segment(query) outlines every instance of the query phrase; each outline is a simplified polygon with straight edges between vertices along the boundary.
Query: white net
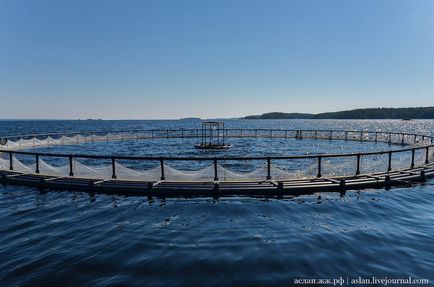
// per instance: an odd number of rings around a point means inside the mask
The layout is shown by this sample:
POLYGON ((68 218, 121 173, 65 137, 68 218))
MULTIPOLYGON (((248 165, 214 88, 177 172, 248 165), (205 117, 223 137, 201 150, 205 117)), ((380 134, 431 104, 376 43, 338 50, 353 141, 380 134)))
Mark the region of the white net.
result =
MULTIPOLYGON (((164 163, 164 175, 166 180, 171 181, 213 181, 215 174, 214 167, 212 164, 202 169, 190 171, 176 169, 164 163)), ((316 177, 318 172, 318 165, 315 161, 308 165, 306 160, 302 166, 289 170, 273 164, 270 165, 270 175, 273 180, 300 179, 316 177)), ((147 169, 136 169, 128 167, 120 163, 116 162, 115 167, 116 178, 120 179, 131 180, 154 181, 160 180, 162 174, 160 165, 147 169)), ((217 176, 220 181, 236 181, 251 180, 258 181, 266 179, 268 172, 267 165, 264 164, 252 172, 236 172, 217 164, 217 176)), ((95 166, 86 165, 77 160, 73 160, 72 170, 73 176, 83 178, 106 179, 112 178, 113 172, 113 168, 111 164, 95 166)), ((355 175, 356 167, 355 159, 351 158, 346 158, 337 162, 323 159, 321 172, 324 177, 331 177, 349 175, 355 175)), ((362 156, 360 162, 360 170, 361 174, 368 174, 386 172, 388 167, 388 154, 376 155, 362 156)), ((39 168, 40 174, 63 177, 69 176, 70 170, 69 164, 61 166, 56 166, 49 164, 40 158, 39 163, 39 168)), ((392 160, 392 169, 396 170, 410 168, 411 162, 411 153, 402 153, 402 155, 394 154, 392 160)), ((35 173, 36 167, 36 162, 25 164, 14 156, 12 158, 13 170, 25 173, 35 173)), ((415 166, 424 164, 426 159, 426 153, 415 154, 415 166)), ((9 159, 4 158, 0 158, 0 169, 8 170, 10 165, 9 159)), ((434 150, 430 150, 429 157, 430 163, 434 158, 434 150)))
MULTIPOLYGON (((0 149, 15 150, 43 146, 70 144, 78 144, 84 142, 95 142, 133 139, 151 137, 150 133, 125 132, 121 133, 64 135, 56 138, 49 136, 42 138, 23 138, 16 141, 6 140, 0 149)), ((305 131, 301 135, 305 137, 327 139, 331 136, 336 139, 369 140, 375 140, 411 143, 418 145, 431 143, 431 138, 427 137, 407 135, 398 135, 352 132, 336 132, 332 134, 327 131, 305 131)), ((311 159, 298 160, 302 163, 295 163, 290 160, 280 164, 272 163, 270 167, 270 176, 274 180, 313 178, 318 175, 318 164, 315 158, 311 159)), ((266 180, 268 172, 267 163, 243 172, 236 171, 221 160, 217 166, 217 176, 220 181, 266 180)), ((198 170, 180 170, 164 163, 164 176, 167 181, 213 181, 215 174, 214 165, 210 165, 198 170)), ((321 172, 323 177, 347 176, 356 174, 356 156, 329 158, 323 157, 321 172)), ((157 165, 151 168, 143 169, 128 167, 124 163, 116 162, 115 167, 116 179, 154 181, 161 179, 162 174, 161 166, 157 165)), ((114 167, 110 164, 100 165, 85 164, 74 158, 72 166, 73 176, 83 178, 108 179, 112 178, 114 167)), ((388 154, 376 155, 361 156, 360 163, 360 174, 368 174, 386 172, 388 168, 388 154)), ((56 166, 41 159, 39 159, 39 172, 46 175, 57 176, 70 176, 70 164, 56 166)), ((406 169, 411 167, 411 151, 393 153, 391 166, 393 170, 406 169)), ((12 160, 13 170, 25 173, 35 173, 37 163, 19 160, 14 156, 12 160)), ((415 150, 414 165, 419 166, 424 165, 426 158, 426 149, 415 150)), ((8 170, 10 166, 9 159, 0 153, 0 169, 8 170)), ((430 148, 428 156, 431 163, 434 155, 434 148, 430 148)), ((296 134, 284 132, 280 136, 293 136, 296 134)))
POLYGON ((0 170, 5 170, 9 168, 9 161, 0 157, 0 170))
POLYGON ((107 133, 109 134, 101 135, 94 134, 88 135, 80 135, 82 134, 68 136, 64 135, 57 138, 55 138, 48 136, 42 139, 35 137, 26 139, 22 138, 18 140, 7 140, 5 144, 0 144, 0 149, 15 150, 38 147, 55 145, 76 144, 88 142, 94 142, 111 141, 132 139, 136 139, 138 135, 133 135, 130 133, 107 133))
POLYGON ((45 161, 41 160, 40 161, 39 165, 40 171, 40 173, 43 174, 59 176, 67 176, 69 173, 69 167, 67 166, 63 166, 57 167, 47 164, 45 161))
MULTIPOLYGON (((15 150, 37 147, 54 145, 75 144, 90 142, 112 141, 149 138, 156 137, 181 137, 190 133, 191 137, 191 131, 182 133, 179 131, 141 131, 139 132, 113 132, 102 134, 98 133, 86 134, 60 135, 56 137, 48 136, 41 138, 40 136, 36 137, 21 138, 16 140, 9 139, 4 142, 0 140, 0 149, 15 150)), ((316 139, 352 140, 375 141, 389 142, 395 144, 409 144, 417 146, 431 144, 431 137, 418 135, 394 134, 369 132, 319 131, 284 131, 286 130, 267 131, 241 130, 239 131, 231 131, 229 136, 241 138, 247 136, 253 137, 256 135, 274 137, 298 137, 316 139)))

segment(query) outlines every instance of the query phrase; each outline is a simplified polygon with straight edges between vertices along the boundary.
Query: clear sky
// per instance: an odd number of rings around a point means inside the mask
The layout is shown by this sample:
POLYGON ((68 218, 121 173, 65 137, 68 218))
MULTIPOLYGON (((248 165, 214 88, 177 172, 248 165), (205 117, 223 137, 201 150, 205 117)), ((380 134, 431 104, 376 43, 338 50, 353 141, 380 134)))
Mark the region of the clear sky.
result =
POLYGON ((293 112, 321 112, 366 107, 434 106, 434 1, 413 0, 405 1, 396 0, 288 1, 266 0, 226 1, 186 0, 124 1, 94 0, 0 0, 0 118, 73 118, 136 119, 194 117, 235 117, 274 111, 293 112))

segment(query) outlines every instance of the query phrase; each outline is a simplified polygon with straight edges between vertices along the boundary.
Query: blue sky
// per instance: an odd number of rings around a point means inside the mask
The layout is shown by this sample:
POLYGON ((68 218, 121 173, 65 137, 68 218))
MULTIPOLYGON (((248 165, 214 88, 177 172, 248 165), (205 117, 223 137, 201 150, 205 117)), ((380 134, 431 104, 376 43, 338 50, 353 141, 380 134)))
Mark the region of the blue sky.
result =
POLYGON ((366 107, 434 106, 434 1, 413 0, 405 1, 395 0, 295 1, 255 0, 237 1, 175 0, 169 1, 47 0, 0 0, 0 118, 85 118, 128 119, 196 117, 235 117, 272 111, 295 112, 321 112, 366 107))

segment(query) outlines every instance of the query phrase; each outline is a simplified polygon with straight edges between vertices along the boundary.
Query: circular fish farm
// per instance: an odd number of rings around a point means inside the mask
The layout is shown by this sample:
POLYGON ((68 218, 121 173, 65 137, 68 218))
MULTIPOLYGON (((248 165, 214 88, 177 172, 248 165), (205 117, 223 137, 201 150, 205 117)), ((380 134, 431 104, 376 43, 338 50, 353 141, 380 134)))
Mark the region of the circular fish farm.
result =
POLYGON ((236 195, 259 196, 285 196, 327 191, 343 193, 347 190, 411 185, 434 177, 434 152, 433 137, 428 135, 374 131, 255 129, 229 129, 211 123, 210 128, 165 130, 102 131, 5 136, 0 138, 0 168, 2 184, 21 185, 52 189, 75 190, 91 192, 167 197, 174 196, 210 196, 215 197, 236 195), (216 146, 212 146, 216 139, 216 146))

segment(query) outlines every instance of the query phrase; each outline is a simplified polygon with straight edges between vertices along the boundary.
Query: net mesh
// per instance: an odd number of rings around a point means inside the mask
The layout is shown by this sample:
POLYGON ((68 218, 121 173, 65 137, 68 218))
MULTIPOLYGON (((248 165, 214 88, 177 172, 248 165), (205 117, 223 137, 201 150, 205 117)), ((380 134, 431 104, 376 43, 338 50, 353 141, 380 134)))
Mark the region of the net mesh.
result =
MULTIPOLYGON (((150 137, 154 135, 150 133, 125 132, 121 133, 63 135, 56 138, 49 136, 42 138, 33 137, 26 139, 22 138, 16 141, 7 140, 0 143, 0 149, 15 150, 43 146, 70 144, 76 144, 84 142, 95 142, 132 139, 150 137)), ((409 143, 417 145, 425 145, 431 143, 431 138, 419 136, 407 136, 369 133, 351 132, 336 132, 332 135, 326 131, 305 131, 297 136, 326 139, 332 137, 336 139, 365 140, 391 141, 397 143, 409 143)), ((316 159, 304 159, 302 160, 294 160, 274 161, 280 164, 272 163, 270 167, 270 175, 272 179, 277 180, 315 178, 318 173, 318 164, 316 159)), ((265 162, 252 171, 235 171, 231 165, 222 161, 217 166, 217 177, 221 181, 265 180, 268 174, 268 168, 265 162)), ((209 165, 197 170, 181 170, 173 167, 169 164, 164 164, 164 178, 169 181, 212 181, 215 175, 214 164, 209 165)), ((356 156, 334 158, 323 158, 321 171, 323 177, 349 176, 356 174, 356 156)), ((160 165, 144 169, 127 166, 123 163, 116 161, 115 168, 116 179, 154 181, 161 179, 162 173, 160 165)), ((113 177, 113 168, 111 164, 103 164, 93 165, 74 159, 72 163, 72 176, 84 178, 108 179, 113 177)), ((362 155, 360 159, 360 174, 368 174, 386 172, 389 165, 388 153, 379 155, 362 155)), ((39 174, 64 177, 69 176, 71 171, 69 164, 55 166, 39 159, 39 174)), ((411 167, 412 151, 393 153, 391 166, 393 170, 406 169, 411 167)), ((13 170, 25 173, 35 173, 37 163, 23 161, 13 156, 12 160, 13 170)), ((414 163, 416 167, 424 164, 427 156, 425 149, 415 150, 414 163)), ((0 153, 0 169, 7 170, 11 167, 6 153, 0 153)), ((296 132, 281 132, 280 136, 295 136, 296 132)), ((428 156, 431 163, 434 155, 434 148, 430 148, 428 156)), ((276 131, 272 136, 280 135, 276 131)), ((251 130, 251 135, 256 135, 251 130)))
MULTIPOLYGON (((166 180, 171 181, 213 181, 215 173, 213 164, 199 170, 189 171, 176 169, 167 164, 164 164, 164 175, 166 180)), ((161 165, 148 169, 136 169, 128 167, 120 163, 115 163, 115 170, 116 178, 120 179, 131 180, 156 181, 161 179, 161 165)), ((318 168, 318 164, 312 164, 290 170, 282 167, 271 164, 270 169, 270 174, 273 180, 299 179, 312 178, 317 176, 318 168)), ((265 180, 268 173, 267 165, 265 163, 261 166, 252 172, 236 172, 217 164, 217 173, 219 181, 265 180)), ((77 160, 73 160, 72 171, 74 177, 100 179, 108 179, 112 178, 113 172, 111 164, 95 166, 86 165, 77 160)), ((346 159, 339 162, 335 162, 331 160, 326 160, 322 162, 322 170, 323 176, 328 177, 351 175, 355 174, 355 159, 346 159)), ((360 170, 361 174, 371 174, 375 173, 386 172, 388 167, 388 155, 372 155, 368 156, 362 156, 360 162, 360 170)), ((39 160, 39 168, 40 174, 63 177, 69 176, 70 170, 69 164, 61 166, 54 166, 49 164, 43 160, 39 160)), ((14 156, 12 158, 13 170, 25 173, 35 173, 36 163, 25 164, 14 156)), ((395 156, 392 160, 392 167, 394 170, 410 168, 411 162, 411 156, 403 154, 399 157, 395 156)), ((8 170, 10 164, 9 159, 0 158, 0 169, 8 170)), ((425 162, 426 154, 421 154, 415 157, 415 162, 416 166, 425 162)), ((431 162, 434 157, 434 151, 431 151, 429 155, 431 162)))
MULTIPOLYGON (((47 136, 43 138, 39 137, 21 138, 14 140, 9 139, 0 143, 0 149, 13 150, 44 146, 70 144, 76 144, 88 142, 97 142, 136 139, 140 138, 165 137, 169 138, 187 136, 191 131, 180 133, 180 131, 141 131, 139 132, 113 132, 102 134, 86 134, 62 135, 55 138, 51 136, 47 136)), ((316 139, 353 140, 389 142, 395 144, 409 144, 417 146, 431 144, 431 138, 426 136, 421 136, 381 133, 375 134, 375 132, 353 132, 333 131, 332 133, 328 131, 302 131, 298 132, 292 131, 261 131, 257 132, 250 130, 246 130, 236 132, 232 131, 227 135, 231 137, 259 136, 264 137, 296 137, 316 139)))

